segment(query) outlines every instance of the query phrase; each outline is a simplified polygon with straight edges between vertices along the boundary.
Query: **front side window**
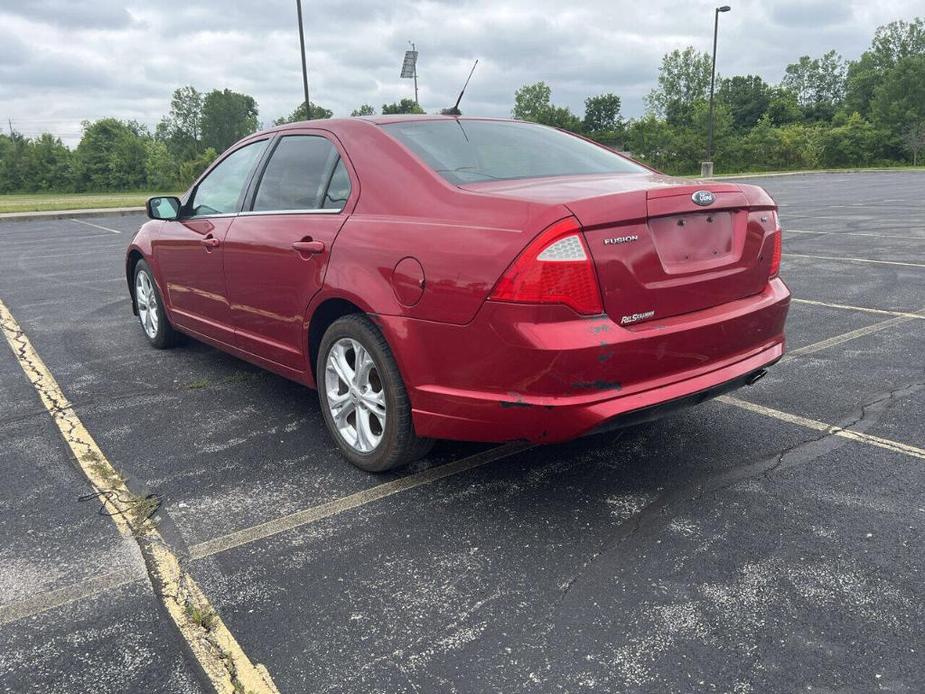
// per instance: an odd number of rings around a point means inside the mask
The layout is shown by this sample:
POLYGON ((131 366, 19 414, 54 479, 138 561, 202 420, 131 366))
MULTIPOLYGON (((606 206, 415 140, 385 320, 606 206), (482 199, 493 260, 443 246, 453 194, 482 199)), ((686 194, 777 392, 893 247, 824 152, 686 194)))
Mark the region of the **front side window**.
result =
POLYGON ((384 129, 420 157, 425 163, 451 183, 460 184, 484 181, 605 173, 634 173, 647 172, 644 168, 605 148, 555 129, 530 123, 448 119, 391 123, 384 125, 384 129))
POLYGON ((336 148, 324 137, 308 135, 294 135, 282 137, 272 154, 260 180, 253 206, 253 211, 290 211, 313 210, 322 208, 334 168, 339 159, 336 148))
POLYGON ((236 213, 239 199, 252 169, 266 147, 267 141, 263 140, 247 145, 231 153, 216 166, 198 186, 188 206, 192 216, 201 216, 236 213))

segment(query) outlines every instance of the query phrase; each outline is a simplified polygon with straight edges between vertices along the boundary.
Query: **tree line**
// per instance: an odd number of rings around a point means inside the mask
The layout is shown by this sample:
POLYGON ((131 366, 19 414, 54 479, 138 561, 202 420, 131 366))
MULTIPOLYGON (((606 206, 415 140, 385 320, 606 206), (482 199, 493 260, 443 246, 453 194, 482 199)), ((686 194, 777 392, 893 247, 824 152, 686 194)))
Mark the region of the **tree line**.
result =
MULTIPOLYGON (((170 110, 152 131, 141 123, 110 118, 82 122, 82 137, 76 148, 71 150, 52 134, 44 133, 32 139, 14 131, 0 135, 0 193, 155 191, 177 191, 186 189, 220 153, 236 141, 260 128, 258 105, 253 97, 227 89, 202 93, 192 86, 184 86, 173 92, 170 110)), ((332 111, 312 103, 308 110, 303 102, 290 114, 274 121, 275 125, 314 118, 332 118, 332 111)), ((382 106, 382 113, 423 113, 420 107, 410 98, 382 106)), ((365 103, 353 112, 353 116, 372 115, 377 111, 365 103)))
MULTIPOLYGON (((919 164, 925 148, 925 20, 917 18, 909 22, 899 20, 877 28, 869 48, 855 61, 846 61, 833 50, 818 57, 803 56, 787 67, 782 82, 773 86, 757 75, 719 76, 715 93, 714 160, 717 171, 732 172, 919 164)), ((621 98, 611 93, 587 98, 583 119, 566 107, 552 104, 550 87, 544 81, 522 87, 515 93, 514 117, 560 127, 624 150, 661 170, 677 174, 697 173, 705 156, 712 56, 689 47, 666 54, 659 69, 658 84, 646 98, 647 112, 640 118, 625 120, 620 115, 621 98)))
MULTIPOLYGON (((846 61, 833 50, 818 57, 803 56, 787 67, 781 83, 772 85, 757 75, 719 76, 715 93, 714 160, 717 171, 730 172, 907 164, 918 164, 925 149, 925 18, 895 22, 877 28, 868 50, 855 61, 846 61)), ((258 105, 253 97, 226 89, 203 92, 187 85, 173 92, 170 110, 152 131, 141 123, 108 118, 82 123, 82 140, 73 151, 48 132, 31 139, 16 132, 0 135, 0 192, 88 192, 185 189, 223 149, 260 127, 258 105)), ((705 154, 711 63, 710 55, 689 47, 666 54, 659 69, 658 84, 647 97, 645 115, 627 120, 621 116, 621 98, 612 92, 586 98, 583 117, 552 102, 552 90, 544 81, 523 86, 515 92, 512 116, 576 132, 631 154, 661 170, 677 174, 697 173, 705 154)), ((276 120, 274 124, 334 116, 330 109, 303 102, 290 114, 276 120)), ((381 105, 381 114, 424 113, 411 98, 381 105)), ((376 108, 365 103, 352 112, 352 116, 374 115, 376 108)))

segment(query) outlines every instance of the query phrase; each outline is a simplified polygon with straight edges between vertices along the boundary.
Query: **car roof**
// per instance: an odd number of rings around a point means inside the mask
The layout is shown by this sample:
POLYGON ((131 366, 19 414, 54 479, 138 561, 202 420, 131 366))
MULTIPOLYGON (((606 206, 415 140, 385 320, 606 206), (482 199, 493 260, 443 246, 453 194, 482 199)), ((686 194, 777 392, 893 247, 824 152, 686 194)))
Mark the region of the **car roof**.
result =
POLYGON ((308 120, 283 124, 253 134, 257 135, 307 127, 318 127, 337 132, 358 122, 363 122, 374 125, 384 125, 399 122, 428 121, 447 121, 451 120, 464 121, 491 121, 519 123, 523 121, 506 118, 470 116, 454 116, 435 114, 397 114, 395 115, 380 115, 308 120))

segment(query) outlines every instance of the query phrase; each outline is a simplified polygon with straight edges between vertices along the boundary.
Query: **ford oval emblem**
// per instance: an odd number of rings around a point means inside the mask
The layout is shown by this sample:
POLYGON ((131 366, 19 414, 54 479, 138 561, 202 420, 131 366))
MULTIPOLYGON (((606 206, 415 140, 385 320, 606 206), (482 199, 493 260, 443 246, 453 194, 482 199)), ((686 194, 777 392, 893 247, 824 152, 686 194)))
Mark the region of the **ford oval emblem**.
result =
POLYGON ((700 190, 693 193, 691 197, 694 203, 700 206, 706 206, 710 205, 715 201, 715 197, 712 192, 704 190, 700 190))

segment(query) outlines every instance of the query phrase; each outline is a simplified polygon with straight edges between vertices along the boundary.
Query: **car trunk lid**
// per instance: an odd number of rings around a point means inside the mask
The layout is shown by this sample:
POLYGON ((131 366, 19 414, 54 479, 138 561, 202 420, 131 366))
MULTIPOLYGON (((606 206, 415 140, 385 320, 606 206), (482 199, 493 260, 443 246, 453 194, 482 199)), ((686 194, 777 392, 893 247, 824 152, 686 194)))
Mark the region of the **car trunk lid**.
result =
POLYGON ((574 201, 566 204, 581 222, 598 274, 606 312, 615 322, 624 325, 697 311, 759 293, 767 282, 771 255, 765 251, 765 238, 775 227, 774 215, 767 209, 753 210, 743 192, 735 184, 680 185, 574 201), (693 195, 703 191, 711 193, 714 201, 706 206, 695 203, 693 195))
POLYGON ((760 293, 769 278, 773 243, 770 237, 777 225, 773 201, 757 187, 724 182, 693 182, 652 173, 567 177, 468 184, 459 187, 480 194, 566 206, 581 224, 599 279, 605 311, 618 324, 626 325, 701 310, 760 293), (710 205, 697 205, 692 196, 705 190, 715 197, 710 205))

